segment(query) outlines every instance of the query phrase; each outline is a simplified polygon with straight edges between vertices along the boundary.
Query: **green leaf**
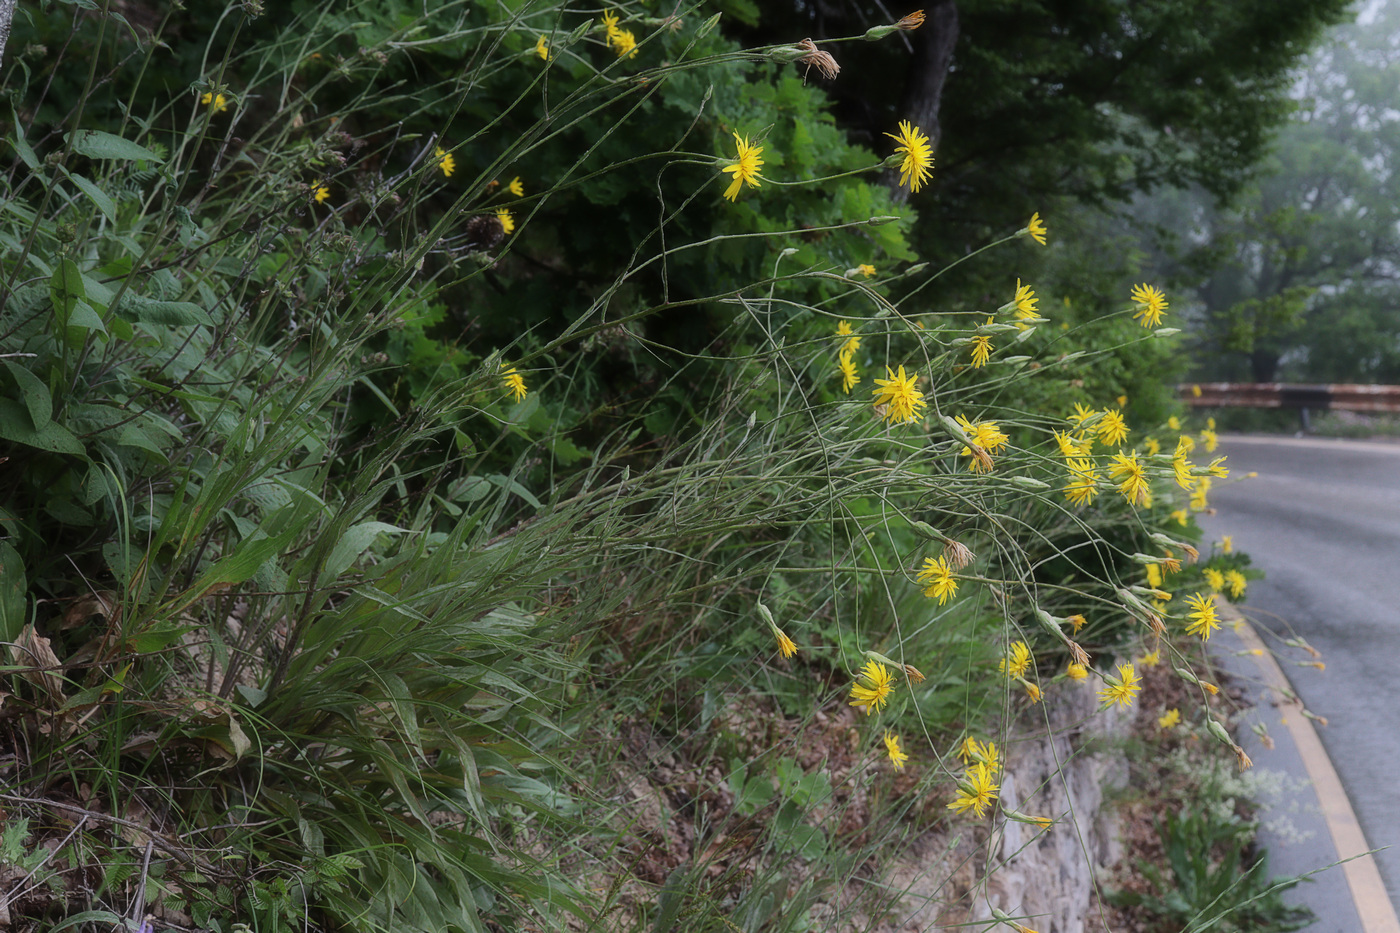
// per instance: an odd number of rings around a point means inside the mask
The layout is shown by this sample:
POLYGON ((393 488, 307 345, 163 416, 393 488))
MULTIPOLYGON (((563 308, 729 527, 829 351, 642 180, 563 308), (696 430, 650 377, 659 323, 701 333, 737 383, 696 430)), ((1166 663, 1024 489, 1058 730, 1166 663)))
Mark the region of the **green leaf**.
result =
POLYGON ((72 150, 93 159, 133 160, 146 160, 159 164, 165 161, 154 152, 136 143, 110 133, 96 130, 81 130, 74 134, 66 134, 66 138, 71 136, 72 150))
POLYGON ((200 306, 188 302, 162 301, 129 294, 130 307, 137 320, 147 323, 175 326, 203 325, 212 326, 214 321, 200 306))
POLYGON ((373 542, 380 533, 393 534, 403 533, 407 530, 384 522, 371 521, 355 525, 348 529, 336 544, 326 563, 324 573, 334 578, 347 569, 373 542))
POLYGON ((539 500, 527 489, 511 477, 500 475, 492 475, 485 478, 490 482, 507 491, 518 495, 533 507, 539 510, 543 507, 539 500))
POLYGON ((24 563, 18 552, 8 543, 0 541, 0 640, 14 642, 28 620, 28 610, 26 597, 27 585, 24 563))
POLYGON ((11 361, 5 361, 6 367, 16 381, 36 431, 41 429, 51 421, 52 413, 52 397, 46 384, 28 369, 11 361))
POLYGON ((57 324, 60 329, 66 328, 73 309, 77 303, 86 297, 86 293, 80 269, 72 259, 62 259, 50 279, 50 295, 55 313, 57 324))
POLYGON ((70 329, 79 328, 98 332, 105 335, 107 331, 102 319, 94 309, 84 301, 79 301, 74 304, 67 323, 70 329))
POLYGON ((14 399, 0 399, 0 438, 57 453, 64 453, 80 456, 85 453, 84 445, 67 429, 51 421, 41 429, 33 427, 28 412, 14 399))
POLYGON ((110 220, 116 222, 116 205, 109 195, 92 182, 81 176, 68 172, 65 167, 64 173, 102 212, 110 220))
POLYGON ((128 424, 121 429, 116 441, 117 445, 133 447, 144 450, 153 454, 163 462, 168 462, 163 450, 151 436, 135 424, 128 424))
POLYGON ((11 125, 14 129, 13 135, 10 140, 21 160, 31 171, 39 169, 39 160, 33 149, 28 143, 24 136, 21 123, 12 105, 12 120, 11 125))

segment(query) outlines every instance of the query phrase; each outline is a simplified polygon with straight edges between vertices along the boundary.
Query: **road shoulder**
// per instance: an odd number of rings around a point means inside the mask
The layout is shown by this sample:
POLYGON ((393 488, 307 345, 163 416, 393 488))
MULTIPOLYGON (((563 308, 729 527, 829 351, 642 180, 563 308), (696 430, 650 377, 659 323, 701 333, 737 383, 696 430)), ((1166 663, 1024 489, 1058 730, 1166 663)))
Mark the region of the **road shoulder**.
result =
POLYGON ((1296 821, 1315 834, 1303 848, 1267 833, 1263 834, 1271 856, 1271 869, 1276 873, 1321 872, 1312 876, 1313 883, 1298 889, 1299 901, 1311 907, 1318 916, 1317 933, 1400 933, 1400 924, 1358 821, 1331 760, 1284 673, 1248 620, 1233 605, 1218 599, 1221 618, 1229 624, 1212 643, 1223 667, 1247 681, 1254 706, 1245 722, 1263 722, 1274 745, 1271 750, 1251 731, 1242 729, 1241 743, 1260 766, 1290 776, 1300 788, 1296 821), (1341 873, 1321 870, 1340 861, 1341 873))

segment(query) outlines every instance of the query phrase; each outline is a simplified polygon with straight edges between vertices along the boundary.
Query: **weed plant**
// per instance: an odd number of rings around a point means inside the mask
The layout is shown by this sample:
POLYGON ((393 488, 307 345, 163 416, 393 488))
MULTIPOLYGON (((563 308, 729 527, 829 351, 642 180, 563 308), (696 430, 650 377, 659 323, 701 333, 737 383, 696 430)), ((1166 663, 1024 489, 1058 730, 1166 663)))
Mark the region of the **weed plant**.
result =
MULTIPOLYGON (((1129 641, 1183 624, 1159 576, 1194 554, 1188 519, 1223 468, 1190 462, 1165 423, 1124 435, 1119 410, 1135 358, 1159 367, 1171 340, 1157 296, 1130 301, 1076 327, 1053 327, 1012 272, 1003 301, 940 309, 937 273, 903 241, 908 214, 881 179, 893 167, 912 190, 929 168, 928 139, 903 126, 892 158, 847 144, 796 69, 826 67, 809 47, 738 50, 701 6, 657 18, 639 4, 599 12, 552 5, 245 3, 148 17, 86 3, 26 9, 6 59, 9 112, 0 222, 3 496, 0 597, 3 852, 0 911, 19 929, 491 930, 512 929, 802 930, 870 927, 903 907, 880 876, 918 833, 943 826, 985 842, 989 819, 1069 833, 1072 814, 997 810, 995 746, 1023 708, 1098 686, 1106 704, 1133 702, 1129 641)), ((1027 226, 992 242, 1010 267, 1047 238, 1030 205, 1027 226)))

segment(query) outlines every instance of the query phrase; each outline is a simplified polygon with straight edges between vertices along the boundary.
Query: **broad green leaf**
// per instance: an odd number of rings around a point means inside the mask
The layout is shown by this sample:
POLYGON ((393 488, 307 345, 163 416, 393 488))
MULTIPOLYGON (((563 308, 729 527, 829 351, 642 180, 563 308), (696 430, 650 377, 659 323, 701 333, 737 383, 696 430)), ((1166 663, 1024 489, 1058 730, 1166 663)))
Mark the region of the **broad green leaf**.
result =
POLYGON ((46 384, 36 375, 28 369, 14 362, 6 360, 5 365, 17 383, 27 409, 36 430, 40 430, 52 420, 52 397, 46 384))
POLYGON ((83 280, 80 269, 72 259, 62 259, 50 278, 50 294, 56 318, 59 329, 66 328, 74 306, 86 296, 83 280))
POLYGON ((165 161, 154 152, 134 142, 104 131, 92 130, 79 130, 71 139, 73 151, 90 158, 99 159, 130 160, 147 160, 159 164, 165 161))
POLYGON ((25 138, 23 133, 22 124, 15 110, 12 105, 12 119, 13 135, 9 140, 14 147, 21 160, 31 170, 39 169, 39 159, 25 138))
POLYGON ((122 428, 117 438, 117 444, 141 449, 150 452, 164 462, 168 462, 164 452, 154 439, 142 429, 135 424, 128 424, 122 428))
POLYGON ((492 475, 487 477, 488 481, 507 491, 519 496, 536 509, 541 509, 543 504, 527 489, 511 477, 500 475, 492 475))
POLYGON ((98 332, 105 335, 107 331, 100 315, 88 304, 84 301, 79 301, 74 304, 67 322, 70 329, 79 328, 98 332))
POLYGON ((116 205, 109 195, 95 184, 83 177, 64 170, 65 174, 102 212, 111 221, 116 222, 116 205))
MULTIPOLYGON (((161 301, 131 294, 129 307, 135 318, 141 322, 174 326, 203 325, 213 325, 213 319, 199 306, 189 302, 161 301)), ((122 304, 124 309, 129 306, 122 304)))
POLYGON ((33 428, 28 411, 13 399, 0 399, 0 437, 9 440, 48 451, 82 456, 85 451, 83 444, 67 429, 51 421, 41 429, 33 428))
POLYGON ((20 554, 9 544, 0 540, 0 640, 13 643, 28 620, 27 594, 27 583, 24 564, 20 554))
POLYGON ((393 534, 403 533, 407 530, 384 522, 371 521, 355 525, 348 529, 336 544, 325 565, 324 573, 333 578, 346 570, 373 542, 380 533, 393 534))

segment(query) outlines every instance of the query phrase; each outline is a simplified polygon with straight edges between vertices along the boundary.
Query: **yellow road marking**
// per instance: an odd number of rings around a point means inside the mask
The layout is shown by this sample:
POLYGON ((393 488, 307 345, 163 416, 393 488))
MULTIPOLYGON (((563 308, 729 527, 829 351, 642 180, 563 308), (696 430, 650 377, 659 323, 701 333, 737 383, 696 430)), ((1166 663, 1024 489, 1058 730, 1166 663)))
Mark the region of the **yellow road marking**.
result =
POLYGON ((1216 601, 1223 619, 1240 623, 1235 628, 1248 649, 1261 649, 1255 658, 1263 682, 1279 693, 1279 711, 1297 713, 1282 716, 1301 756, 1338 854, 1364 933, 1400 933, 1400 924, 1362 830, 1338 775, 1310 720, 1301 714, 1302 707, 1285 674, 1248 621, 1237 609, 1221 598, 1216 601))

